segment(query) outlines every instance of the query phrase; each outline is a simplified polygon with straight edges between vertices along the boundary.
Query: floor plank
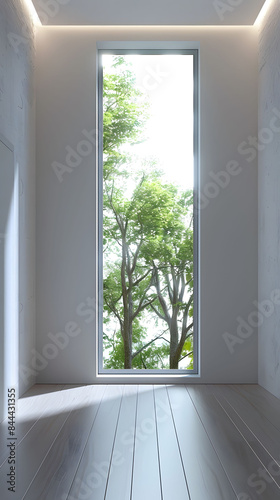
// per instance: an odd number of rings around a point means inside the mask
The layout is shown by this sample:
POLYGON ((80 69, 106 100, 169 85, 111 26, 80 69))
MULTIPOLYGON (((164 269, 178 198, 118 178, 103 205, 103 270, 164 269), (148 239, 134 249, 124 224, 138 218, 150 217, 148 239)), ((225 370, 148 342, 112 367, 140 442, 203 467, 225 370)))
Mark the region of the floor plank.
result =
POLYGON ((104 386, 87 386, 75 389, 76 397, 73 408, 49 450, 45 455, 35 476, 24 496, 27 500, 50 500, 57 499, 61 500, 66 497, 77 468, 78 464, 81 459, 95 417, 99 410, 101 401, 105 390, 104 386))
POLYGON ((254 500, 258 499, 273 500, 280 498, 280 401, 259 386, 213 386, 209 385, 181 386, 135 386, 94 386, 34 386, 19 402, 16 414, 18 444, 16 452, 17 474, 17 490, 14 495, 7 491, 7 461, 5 425, 0 428, 2 467, 0 464, 0 500, 68 500, 254 500))
MULTIPOLYGON (((49 405, 41 417, 35 423, 31 430, 19 444, 16 450, 16 462, 17 484, 16 493, 13 493, 13 500, 21 500, 24 496, 25 492, 53 443, 71 412, 71 407, 75 398, 74 394, 64 393, 64 390, 48 394, 47 400, 49 405)), ((6 474, 9 466, 6 461, 0 469, 0 490, 7 493, 6 482, 6 474)), ((42 401, 39 397, 38 401, 42 401)))
POLYGON ((163 499, 166 500, 174 500, 174 496, 178 500, 190 500, 185 471, 183 465, 182 459, 173 420, 168 396, 166 386, 156 386, 154 389, 157 427, 159 448, 159 457, 162 483, 163 499))
MULTIPOLYGON (((208 386, 200 386, 194 387, 188 386, 187 389, 194 403, 200 418, 205 428, 211 442, 214 447, 219 458, 227 474, 230 478, 235 492, 237 496, 246 495, 253 500, 259 499, 259 495, 256 488, 252 488, 250 479, 253 473, 257 473, 259 469, 264 469, 264 465, 257 457, 248 443, 230 419, 215 397, 209 390, 208 386)), ((274 500, 279 497, 280 492, 278 486, 273 482, 267 482, 265 489, 266 500, 274 500)))
POLYGON ((108 474, 112 457, 112 453, 120 411, 123 390, 123 386, 113 385, 107 387, 101 406, 93 425, 81 459, 69 492, 64 498, 68 500, 76 500, 85 496, 90 499, 99 500, 104 499, 105 492, 108 474))
POLYGON ((134 457, 132 483, 132 493, 131 500, 162 500, 159 457, 158 454, 158 447, 155 414, 154 398, 153 393, 152 386, 147 386, 143 385, 139 387, 137 411, 136 430, 134 448, 134 457))
POLYGON ((123 398, 120 413, 113 453, 105 496, 105 500, 130 500, 131 492, 133 457, 133 450, 136 422, 136 416, 138 393, 138 386, 128 385, 124 389, 123 398))
MULTIPOLYGON (((15 422, 16 428, 16 438, 17 436, 16 446, 18 446, 32 428, 48 409, 49 405, 53 403, 50 402, 49 394, 52 393, 55 397, 56 393, 61 391, 64 387, 64 385, 47 386, 35 385, 25 393, 24 397, 19 399, 16 404, 15 422)), ((8 457, 9 453, 6 444, 8 422, 6 418, 0 425, 0 467, 4 464, 8 457)))
POLYGON ((176 386, 168 386, 168 392, 182 455, 188 483, 191 500, 199 500, 203 499, 212 500, 231 500, 236 499, 236 495, 218 457, 198 416, 197 412, 187 391, 184 387, 176 386))
POLYGON ((261 387, 256 385, 233 385, 233 389, 244 396, 250 404, 251 404, 256 408, 258 412, 266 418, 280 431, 280 400, 275 397, 267 391, 261 387))
POLYGON ((253 434, 256 440, 260 442, 274 461, 280 465, 280 431, 264 416, 251 404, 248 402, 247 398, 235 390, 231 386, 221 385, 216 386, 209 386, 209 389, 217 396, 222 396, 236 413, 253 434))
POLYGON ((233 407, 220 392, 216 387, 214 390, 208 387, 208 390, 212 391, 219 403, 230 419, 231 421, 246 441, 251 449, 255 454, 258 458, 262 465, 263 469, 267 475, 268 482, 274 482, 278 486, 279 490, 278 494, 280 499, 280 477, 279 479, 280 469, 278 464, 270 454, 250 428, 240 417, 233 407), (277 473, 273 473, 274 470, 277 473))

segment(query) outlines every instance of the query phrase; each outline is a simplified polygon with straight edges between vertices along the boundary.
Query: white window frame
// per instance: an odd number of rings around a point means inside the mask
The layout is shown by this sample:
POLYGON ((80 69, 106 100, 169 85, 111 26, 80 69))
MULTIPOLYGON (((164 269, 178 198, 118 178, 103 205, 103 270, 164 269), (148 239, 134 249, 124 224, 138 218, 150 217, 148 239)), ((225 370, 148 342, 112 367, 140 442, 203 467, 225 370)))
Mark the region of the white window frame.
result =
POLYGON ((104 41, 97 43, 97 118, 98 141, 97 162, 97 212, 98 216, 97 231, 97 288, 96 292, 97 302, 97 318, 96 333, 97 371, 96 376, 100 383, 104 382, 115 383, 152 383, 185 382, 191 378, 200 378, 200 346, 199 267, 199 236, 200 230, 198 202, 199 184, 200 149, 199 118, 200 114, 199 83, 199 42, 150 42, 146 41, 126 42, 104 41), (103 79, 102 54, 109 54, 122 55, 131 53, 136 54, 193 54, 194 82, 194 93, 193 97, 194 107, 194 136, 193 140, 194 148, 194 184, 193 188, 194 198, 194 301, 194 345, 193 370, 179 370, 160 369, 156 370, 124 369, 107 369, 103 368, 103 257, 103 139, 103 79))

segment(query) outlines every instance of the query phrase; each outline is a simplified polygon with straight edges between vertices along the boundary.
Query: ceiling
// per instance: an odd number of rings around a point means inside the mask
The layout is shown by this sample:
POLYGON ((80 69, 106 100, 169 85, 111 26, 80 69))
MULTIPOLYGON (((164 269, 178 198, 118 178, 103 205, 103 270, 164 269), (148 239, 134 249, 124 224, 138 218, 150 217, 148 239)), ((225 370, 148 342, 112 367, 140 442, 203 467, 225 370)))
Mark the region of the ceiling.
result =
POLYGON ((32 0, 43 25, 148 25, 208 25, 253 25, 266 0, 138 0, 57 0, 49 2, 45 0, 32 0))

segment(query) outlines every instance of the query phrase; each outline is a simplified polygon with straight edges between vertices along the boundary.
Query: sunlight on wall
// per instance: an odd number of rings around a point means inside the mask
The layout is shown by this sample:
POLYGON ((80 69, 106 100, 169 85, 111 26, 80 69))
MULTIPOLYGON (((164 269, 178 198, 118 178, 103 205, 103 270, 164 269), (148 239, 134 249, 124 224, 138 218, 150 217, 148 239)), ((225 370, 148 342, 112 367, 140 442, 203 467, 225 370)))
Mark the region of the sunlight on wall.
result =
POLYGON ((14 176, 13 189, 11 195, 11 204, 7 220, 5 244, 5 297, 4 295, 5 310, 4 314, 5 322, 4 328, 5 334, 4 344, 5 348, 5 372, 4 377, 7 387, 18 388, 18 373, 17 369, 18 363, 18 287, 19 280, 18 271, 18 164, 14 176))
POLYGON ((7 414, 7 390, 14 388, 17 394, 18 380, 18 374, 17 370, 18 362, 18 256, 18 164, 15 170, 13 149, 0 139, 0 241, 0 400, 0 422, 7 414))

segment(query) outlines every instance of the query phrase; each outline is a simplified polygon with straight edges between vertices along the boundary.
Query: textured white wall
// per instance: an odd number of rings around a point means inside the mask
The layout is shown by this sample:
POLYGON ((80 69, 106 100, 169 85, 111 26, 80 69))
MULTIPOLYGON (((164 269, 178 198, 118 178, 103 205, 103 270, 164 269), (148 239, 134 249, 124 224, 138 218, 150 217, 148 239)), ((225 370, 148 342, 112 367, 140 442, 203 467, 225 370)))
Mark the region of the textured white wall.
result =
MULTIPOLYGON (((279 164, 280 142, 280 0, 274 0, 260 28, 259 67, 259 133, 267 142, 261 142, 261 150, 259 154, 259 301, 270 299, 271 292, 276 289, 280 289, 280 174, 279 164), (267 128, 270 132, 262 132, 267 128)), ((280 305, 277 304, 274 310, 267 304, 267 317, 259 329, 259 383, 280 399, 280 305)))
MULTIPOLYGON (((0 132, 14 147, 15 162, 19 170, 19 191, 20 253, 19 300, 20 304, 19 337, 19 346, 20 364, 29 365, 35 343, 35 115, 34 76, 35 55, 33 26, 25 3, 21 0, 0 0, 0 132)), ((28 381, 19 378, 19 392, 23 392, 34 382, 35 378, 31 376, 28 381)))
POLYGON ((94 306, 88 299, 96 298, 96 196, 96 152, 93 146, 84 157, 69 157, 70 147, 77 153, 80 142, 86 138, 86 133, 96 128, 96 40, 128 40, 199 41, 201 48, 201 176, 202 190, 212 196, 213 173, 230 170, 230 176, 221 176, 226 187, 214 187, 217 197, 206 200, 207 207, 201 210, 201 245, 200 249, 201 277, 201 382, 257 382, 257 330, 248 326, 237 332, 241 320, 246 321, 255 308, 253 303, 257 298, 257 169, 256 156, 250 163, 246 152, 248 137, 257 135, 257 31, 253 28, 90 28, 43 28, 38 29, 37 46, 38 63, 37 82, 37 341, 38 382, 94 382, 96 366, 94 306), (54 160, 69 168, 60 183, 52 168, 54 160), (223 336, 226 332, 233 337, 227 336, 227 341, 233 343, 231 354, 223 336))

